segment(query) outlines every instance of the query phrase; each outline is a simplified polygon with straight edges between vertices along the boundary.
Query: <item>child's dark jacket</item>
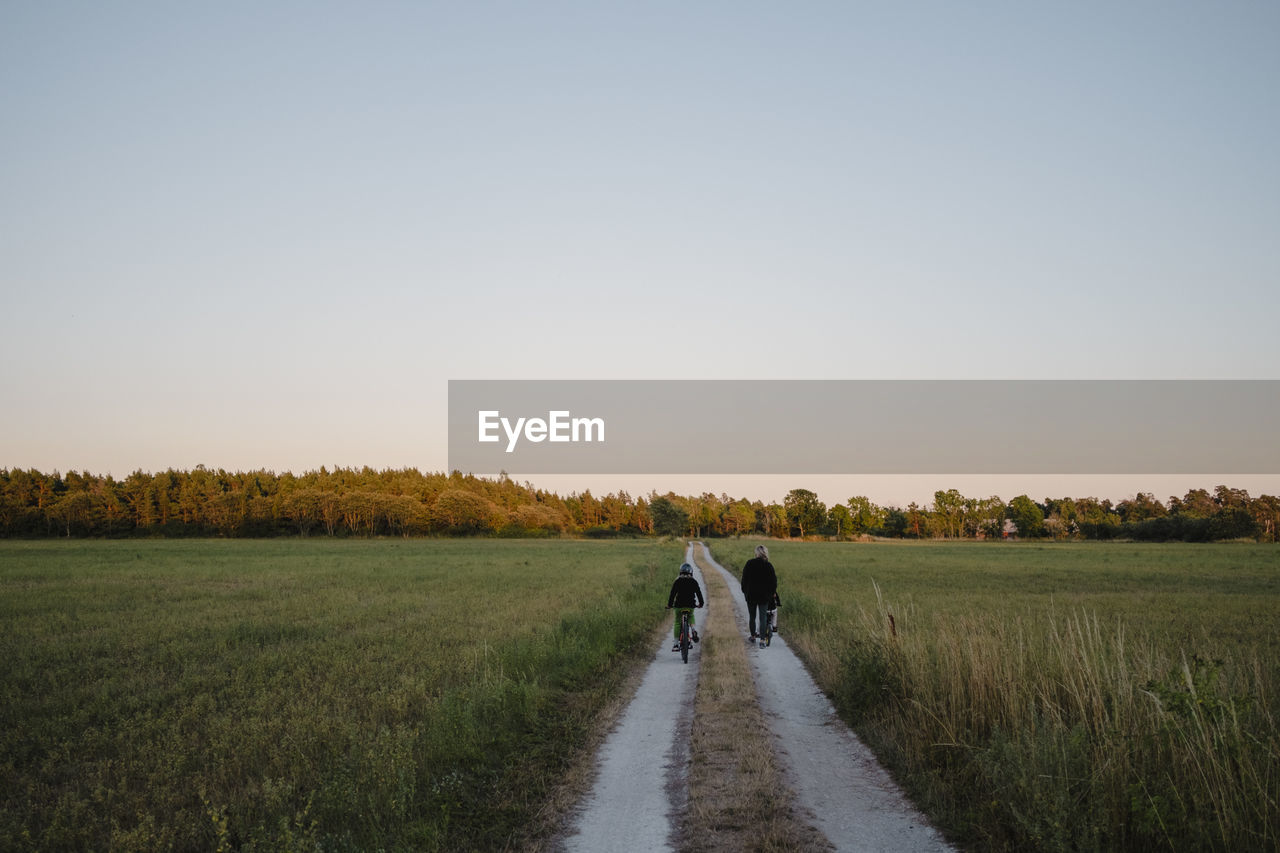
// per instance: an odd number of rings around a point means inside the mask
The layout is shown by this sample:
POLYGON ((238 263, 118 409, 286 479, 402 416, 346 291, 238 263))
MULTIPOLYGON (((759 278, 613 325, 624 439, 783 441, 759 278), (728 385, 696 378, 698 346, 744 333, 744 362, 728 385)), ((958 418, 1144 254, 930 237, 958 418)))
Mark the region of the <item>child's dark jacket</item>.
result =
POLYGON ((668 600, 668 607, 690 608, 703 606, 704 601, 700 586, 692 576, 681 576, 673 583, 668 600))

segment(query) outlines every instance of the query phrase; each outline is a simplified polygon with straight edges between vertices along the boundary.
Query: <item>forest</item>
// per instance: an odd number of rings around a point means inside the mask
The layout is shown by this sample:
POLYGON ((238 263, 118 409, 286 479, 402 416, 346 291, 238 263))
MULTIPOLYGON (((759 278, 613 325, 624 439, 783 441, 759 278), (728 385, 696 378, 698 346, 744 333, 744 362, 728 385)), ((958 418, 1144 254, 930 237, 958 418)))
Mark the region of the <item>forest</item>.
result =
POLYGON ((416 469, 324 468, 299 474, 266 471, 230 472, 198 466, 192 470, 136 471, 123 479, 77 471, 44 473, 33 469, 0 469, 0 538, 99 537, 208 537, 247 538, 320 535, 334 537, 417 536, 680 536, 713 537, 752 535, 782 538, 1062 539, 1164 541, 1276 540, 1280 498, 1220 485, 1212 491, 1195 489, 1163 501, 1147 492, 1119 502, 1095 498, 967 497, 955 489, 939 490, 928 505, 880 506, 860 495, 828 507, 809 489, 793 488, 780 503, 704 493, 696 496, 652 493, 634 497, 623 491, 598 497, 587 491, 564 496, 509 478, 421 472, 416 469))

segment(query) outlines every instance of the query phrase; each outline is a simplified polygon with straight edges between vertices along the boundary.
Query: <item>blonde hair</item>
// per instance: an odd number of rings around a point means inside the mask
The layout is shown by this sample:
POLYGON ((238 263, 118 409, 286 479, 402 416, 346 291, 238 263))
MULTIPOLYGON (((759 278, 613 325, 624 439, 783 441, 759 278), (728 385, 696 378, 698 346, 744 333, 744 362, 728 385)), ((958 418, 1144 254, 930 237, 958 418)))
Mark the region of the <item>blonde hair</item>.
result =
POLYGON ((766 559, 769 557, 768 550, 765 545, 761 544, 756 547, 755 552, 756 557, 762 557, 766 559))

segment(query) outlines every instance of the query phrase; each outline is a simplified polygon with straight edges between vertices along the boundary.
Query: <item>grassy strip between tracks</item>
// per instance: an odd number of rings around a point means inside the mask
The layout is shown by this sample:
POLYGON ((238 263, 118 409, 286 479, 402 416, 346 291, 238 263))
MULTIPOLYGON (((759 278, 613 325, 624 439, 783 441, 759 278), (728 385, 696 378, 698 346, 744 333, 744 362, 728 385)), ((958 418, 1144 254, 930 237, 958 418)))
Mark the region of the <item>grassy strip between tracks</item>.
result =
MULTIPOLYGON (((692 736, 688 810, 682 833, 684 850, 711 853, 738 853, 744 851, 796 851, 816 853, 832 849, 819 832, 803 820, 795 803, 795 795, 783 783, 771 736, 757 702, 744 640, 736 628, 730 592, 720 573, 699 559, 705 581, 708 606, 701 630, 701 659, 692 736)), ((702 555, 701 546, 695 546, 695 560, 702 555)))
MULTIPOLYGON (((968 847, 985 850, 1274 850, 1280 843, 1280 659, 1280 552, 1275 545, 1009 544, 769 543, 780 581, 788 642, 857 730, 940 827, 968 847)), ((755 542, 715 543, 717 558, 727 566, 745 563, 755 542)))
POLYGON ((492 850, 523 846, 539 824, 548 793, 587 745, 594 720, 630 667, 618 665, 651 639, 680 549, 677 544, 525 541, 161 541, 0 542, 0 850, 43 850, 492 850))

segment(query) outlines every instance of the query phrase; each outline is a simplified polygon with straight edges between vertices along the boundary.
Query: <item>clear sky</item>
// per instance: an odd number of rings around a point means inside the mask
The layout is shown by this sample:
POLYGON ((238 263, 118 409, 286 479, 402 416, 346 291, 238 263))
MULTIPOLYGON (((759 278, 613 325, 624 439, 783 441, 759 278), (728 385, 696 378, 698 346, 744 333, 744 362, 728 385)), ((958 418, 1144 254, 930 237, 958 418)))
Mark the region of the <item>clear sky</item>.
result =
MULTIPOLYGON (((1280 338, 1280 6, 1273 2, 1161 2, 1113 3, 393 2, 0 3, 0 466, 115 473, 196 466, 299 471, 333 465, 444 469, 448 378, 1278 378, 1280 338)), ((954 479, 822 485, 827 500, 857 492, 899 501, 958 484, 954 479)), ((779 498, 791 485, 726 478, 682 489, 779 498)), ((1067 494, 1185 491, 1183 482, 1064 483, 1067 494)), ((1280 482, 1232 478, 1234 484, 1277 493, 1280 482)), ((1048 483, 1017 483, 1034 497, 1062 492, 1048 483)), ((697 417, 690 401, 672 400, 672 417, 697 417)), ((611 491, 609 478, 581 485, 611 491)))

